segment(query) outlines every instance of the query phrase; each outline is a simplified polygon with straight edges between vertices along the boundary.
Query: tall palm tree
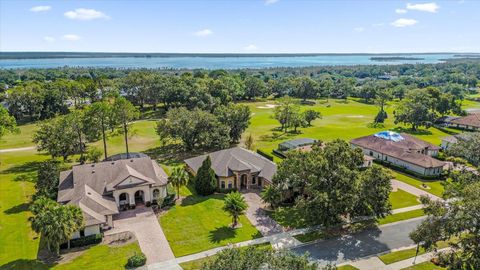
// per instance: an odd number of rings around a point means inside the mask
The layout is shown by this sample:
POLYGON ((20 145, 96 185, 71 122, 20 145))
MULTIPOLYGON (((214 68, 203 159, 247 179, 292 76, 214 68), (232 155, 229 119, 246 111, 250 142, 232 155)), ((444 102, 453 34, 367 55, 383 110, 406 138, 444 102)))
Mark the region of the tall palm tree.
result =
POLYGON ((238 219, 240 215, 244 214, 244 213, 248 206, 245 200, 241 194, 237 191, 236 192, 232 192, 226 195, 224 199, 224 203, 223 210, 229 213, 230 216, 232 216, 232 222, 233 220, 232 227, 234 228, 236 227, 238 223, 238 219))
POLYGON ((60 244, 67 242, 70 239, 74 232, 80 230, 83 225, 83 216, 80 208, 72 205, 61 205, 50 199, 43 197, 36 200, 30 209, 34 215, 32 219, 32 229, 43 236, 46 241, 48 250, 55 252, 58 256, 60 244))
POLYGON ((172 172, 171 176, 169 178, 170 183, 177 189, 177 199, 181 198, 180 197, 180 190, 179 192, 180 187, 187 185, 189 180, 189 176, 187 172, 181 167, 175 167, 172 172))

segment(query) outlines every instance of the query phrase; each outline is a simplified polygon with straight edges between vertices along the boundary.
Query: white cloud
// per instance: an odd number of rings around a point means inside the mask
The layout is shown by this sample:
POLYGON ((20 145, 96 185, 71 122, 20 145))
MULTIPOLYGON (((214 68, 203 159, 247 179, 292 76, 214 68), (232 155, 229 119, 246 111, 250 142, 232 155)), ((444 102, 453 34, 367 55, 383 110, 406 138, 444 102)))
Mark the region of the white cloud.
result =
POLYGON ((81 37, 77 35, 73 34, 66 34, 61 37, 65 40, 72 41, 77 41, 81 39, 81 37))
POLYGON ((50 36, 47 36, 43 37, 43 40, 46 42, 51 43, 55 42, 55 38, 50 36))
POLYGON ((390 24, 393 25, 395 27, 403 27, 412 26, 418 23, 418 21, 414 19, 412 19, 400 18, 390 24))
POLYGON ((430 2, 432 3, 415 4, 407 3, 407 7, 406 8, 410 10, 422 11, 427 12, 436 13, 439 8, 441 8, 434 2, 430 2))
POLYGON ((405 9, 397 9, 394 11, 398 14, 403 14, 407 13, 407 10, 405 9))
POLYGON ((84 20, 103 19, 109 19, 111 18, 102 12, 94 9, 77 8, 77 9, 70 11, 64 12, 64 16, 70 19, 77 20, 84 20))
POLYGON ((201 29, 203 30, 199 30, 194 33, 195 36, 201 37, 205 37, 209 36, 213 34, 213 31, 210 29, 201 29))
POLYGON ((35 6, 29 9, 31 10, 29 11, 34 12, 42 12, 49 11, 51 8, 51 6, 35 6))
POLYGON ((249 45, 244 47, 243 49, 247 51, 255 51, 259 49, 256 45, 252 44, 249 45))
POLYGON ((276 3, 280 0, 265 0, 265 5, 271 5, 276 3))
POLYGON ((365 28, 363 27, 355 27, 353 30, 356 32, 361 32, 365 31, 365 28))

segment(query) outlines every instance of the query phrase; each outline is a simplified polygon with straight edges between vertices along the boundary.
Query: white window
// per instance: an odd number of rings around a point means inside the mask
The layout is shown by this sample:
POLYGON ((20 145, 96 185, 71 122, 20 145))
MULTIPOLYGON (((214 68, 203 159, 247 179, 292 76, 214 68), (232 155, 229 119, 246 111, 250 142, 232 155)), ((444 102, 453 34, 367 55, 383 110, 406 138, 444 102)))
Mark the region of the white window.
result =
POLYGON ((225 181, 221 181, 221 188, 224 189, 225 189, 225 181))

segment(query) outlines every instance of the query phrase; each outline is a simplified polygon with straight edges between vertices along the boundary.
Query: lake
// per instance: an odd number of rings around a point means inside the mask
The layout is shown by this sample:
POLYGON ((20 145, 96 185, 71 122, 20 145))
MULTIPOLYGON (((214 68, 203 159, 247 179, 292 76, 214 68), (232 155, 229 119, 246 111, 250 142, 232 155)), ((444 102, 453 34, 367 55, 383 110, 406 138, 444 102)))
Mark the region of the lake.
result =
POLYGON ((440 54, 388 54, 384 55, 378 54, 373 55, 359 54, 336 54, 285 56, 223 56, 219 57, 215 56, 189 56, 153 57, 121 57, 63 58, 21 59, 4 59, 0 60, 0 68, 7 69, 30 68, 52 68, 68 66, 73 67, 101 67, 124 68, 162 68, 185 69, 230 69, 292 67, 323 66, 378 65, 385 65, 426 63, 430 64, 442 62, 442 59, 446 59, 453 58, 455 54, 440 54), (394 58, 398 57, 398 59, 377 61, 370 59, 372 57, 385 57, 394 58), (404 59, 406 58, 416 58, 414 59, 404 59))

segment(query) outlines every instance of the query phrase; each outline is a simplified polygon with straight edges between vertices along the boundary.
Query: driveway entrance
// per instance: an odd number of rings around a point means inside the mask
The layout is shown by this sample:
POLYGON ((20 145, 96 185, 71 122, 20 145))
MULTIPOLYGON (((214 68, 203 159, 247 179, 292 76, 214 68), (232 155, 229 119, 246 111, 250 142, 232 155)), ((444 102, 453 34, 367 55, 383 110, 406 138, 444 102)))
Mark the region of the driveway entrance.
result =
POLYGON ((134 233, 139 243, 140 248, 147 258, 147 264, 155 263, 170 260, 175 258, 156 216, 150 207, 144 207, 140 206, 135 209, 122 212, 114 217, 114 228, 104 233, 106 235, 129 231, 134 233))

